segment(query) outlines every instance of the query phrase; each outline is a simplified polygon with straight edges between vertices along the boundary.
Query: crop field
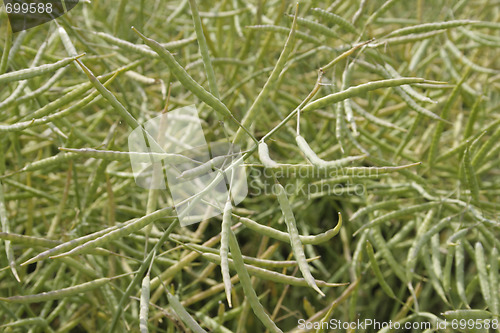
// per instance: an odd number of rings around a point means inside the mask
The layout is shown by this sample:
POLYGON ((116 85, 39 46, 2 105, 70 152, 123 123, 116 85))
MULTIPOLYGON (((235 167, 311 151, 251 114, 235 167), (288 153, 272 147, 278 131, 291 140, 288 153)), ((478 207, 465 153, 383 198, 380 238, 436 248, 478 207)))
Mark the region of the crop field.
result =
POLYGON ((4 0, 0 5, 0 332, 478 332, 500 332, 500 0, 338 0, 334 1, 236 0, 208 1, 115 0, 55 1, 4 0), (38 11, 50 11, 51 16, 29 26, 38 11))

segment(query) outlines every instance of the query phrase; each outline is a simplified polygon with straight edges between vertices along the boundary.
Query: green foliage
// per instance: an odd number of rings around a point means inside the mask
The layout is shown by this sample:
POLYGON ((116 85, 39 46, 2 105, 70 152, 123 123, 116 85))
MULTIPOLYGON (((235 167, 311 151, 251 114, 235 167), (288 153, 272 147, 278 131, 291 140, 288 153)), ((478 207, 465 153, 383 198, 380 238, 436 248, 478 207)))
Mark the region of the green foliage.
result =
MULTIPOLYGON (((379 322, 429 322, 449 325, 440 331, 484 331, 451 326, 453 320, 500 322, 499 270, 500 148, 500 61, 498 56, 500 15, 496 1, 384 1, 302 1, 298 5, 283 1, 121 1, 117 4, 109 1, 83 1, 69 13, 52 22, 13 35, 0 7, 0 330, 7 332, 201 332, 302 331, 299 318, 313 323, 375 319, 379 322), (187 157, 175 154, 127 152, 127 138, 131 130, 162 113, 193 104, 200 110, 207 141, 240 144, 248 174, 249 196, 235 208, 228 200, 223 215, 181 228, 168 190, 142 189, 135 184, 129 157, 183 162, 187 157)), ((213 160, 181 175, 188 179, 225 163, 213 160)), ((223 173, 217 173, 216 182, 223 181, 223 173)), ((387 331, 368 328, 357 332, 387 331)))

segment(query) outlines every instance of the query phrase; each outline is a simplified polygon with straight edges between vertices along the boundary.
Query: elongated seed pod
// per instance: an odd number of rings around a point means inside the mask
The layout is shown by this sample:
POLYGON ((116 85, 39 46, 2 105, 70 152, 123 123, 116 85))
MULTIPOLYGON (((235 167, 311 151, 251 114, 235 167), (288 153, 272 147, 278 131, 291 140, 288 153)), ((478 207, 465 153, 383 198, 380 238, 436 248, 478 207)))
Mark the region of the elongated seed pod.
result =
POLYGON ((40 118, 45 116, 57 110, 58 108, 76 100, 81 96, 92 88, 92 85, 89 83, 84 83, 77 86, 72 90, 68 93, 61 97, 45 105, 41 108, 23 117, 22 120, 31 120, 34 118, 40 118))
POLYGON ((379 252, 389 265, 394 273, 401 281, 405 283, 407 282, 407 278, 401 266, 396 260, 393 255, 393 252, 389 249, 380 229, 380 226, 377 225, 371 229, 371 234, 373 242, 379 252))
POLYGON ((86 97, 81 100, 67 109, 53 114, 51 115, 42 117, 37 119, 33 119, 28 121, 18 122, 13 124, 7 125, 0 125, 0 132, 14 132, 21 131, 25 129, 38 126, 52 122, 55 120, 60 119, 72 113, 80 110, 84 107, 96 102, 102 97, 98 96, 98 92, 93 92, 86 97))
POLYGON ((397 1, 398 0, 387 0, 380 7, 373 13, 372 13, 365 24, 365 26, 368 26, 384 13, 392 7, 397 1))
POLYGON ((465 291, 465 284, 464 279, 465 275, 464 260, 464 247, 461 241, 455 247, 455 266, 456 272, 455 276, 456 278, 456 282, 457 292, 463 304, 469 308, 467 297, 465 291))
POLYGON ((405 224, 391 239, 387 241, 387 246, 393 251, 396 246, 400 245, 403 241, 407 239, 408 234, 413 233, 414 231, 416 222, 413 220, 406 223, 405 224))
POLYGON ((44 84, 37 89, 16 98, 10 100, 6 99, 0 103, 0 110, 7 106, 12 107, 20 104, 26 101, 37 97, 46 92, 57 82, 58 82, 65 73, 68 67, 64 67, 56 71, 52 77, 44 84))
MULTIPOLYGON (((249 264, 245 264, 245 267, 249 273, 253 276, 266 280, 272 281, 278 283, 289 285, 304 287, 309 287, 308 282, 304 278, 300 278, 293 276, 287 275, 263 268, 259 267, 249 264)), ((221 259, 219 255, 212 253, 203 253, 202 257, 209 261, 217 264, 221 264, 221 259)), ((323 287, 337 287, 347 285, 344 283, 329 283, 322 280, 315 280, 317 285, 323 287)), ((234 259, 228 259, 228 263, 229 267, 235 269, 234 263, 234 259)))
POLYGON ((0 301, 11 303, 20 303, 25 304, 41 302, 60 299, 76 295, 96 289, 108 283, 112 280, 121 276, 110 278, 102 278, 81 284, 70 287, 52 291, 31 295, 16 296, 6 297, 0 297, 0 301))
POLYGON ((449 301, 447 300, 445 292, 442 285, 441 284, 440 279, 435 273, 432 267, 431 260, 429 253, 425 252, 424 251, 422 255, 421 253, 422 261, 423 263, 427 273, 428 273, 430 282, 436 293, 441 299, 444 303, 449 305, 449 301))
MULTIPOLYGON (((439 142, 442 133, 444 129, 444 122, 439 122, 436 126, 431 142, 429 149, 428 160, 428 164, 432 167, 435 163, 435 158, 438 150, 439 142)), ((465 80, 468 75, 468 70, 462 77, 455 87, 452 91, 441 111, 441 118, 446 119, 448 118, 448 115, 459 94, 461 87, 465 80)))
POLYGON ((416 25, 395 30, 388 34, 388 36, 404 35, 406 34, 427 32, 439 30, 453 28, 473 24, 479 21, 467 20, 452 20, 454 21, 439 22, 427 23, 416 25))
POLYGON ((341 103, 339 103, 335 108, 335 114, 336 118, 335 125, 335 137, 340 147, 342 154, 345 152, 344 147, 345 146, 343 138, 344 137, 344 133, 347 131, 345 121, 345 115, 343 111, 343 108, 341 103))
POLYGON ((434 31, 425 33, 415 34, 385 38, 380 39, 378 43, 370 43, 367 47, 373 48, 391 46, 403 44, 411 44, 420 41, 432 41, 431 37, 436 36, 445 32, 445 30, 434 31))
MULTIPOLYGON (((225 326, 221 325, 222 321, 218 321, 213 318, 205 313, 200 311, 196 311, 195 315, 203 324, 210 332, 231 333, 233 333, 233 331, 226 328, 225 326)), ((226 319, 225 317, 224 320, 226 319)))
POLYGON ((499 272, 498 268, 498 264, 499 252, 495 246, 491 252, 490 258, 489 277, 490 290, 492 291, 491 300, 491 312, 496 316, 498 316, 500 311, 500 293, 498 289, 498 276, 499 272))
POLYGON ((150 295, 150 276, 146 275, 142 281, 141 289, 140 308, 140 313, 139 317, 140 323, 140 333, 149 333, 148 326, 149 301, 150 295))
POLYGON ((72 62, 84 56, 85 54, 80 55, 67 58, 63 59, 52 64, 48 64, 22 70, 11 72, 4 74, 0 75, 0 84, 5 84, 14 81, 18 81, 27 79, 45 74, 50 73, 62 67, 66 66, 72 62))
POLYGON ((34 325, 35 327, 44 328, 49 332, 55 332, 53 331, 48 329, 48 325, 47 321, 43 318, 37 317, 33 317, 35 318, 29 318, 17 320, 14 322, 6 324, 2 324, 0 327, 4 329, 10 327, 21 327, 25 329, 31 325, 34 325))
MULTIPOLYGON (((401 86, 394 87, 394 91, 398 94, 409 107, 415 111, 421 114, 436 120, 439 120, 445 122, 445 120, 431 111, 421 106, 417 103, 415 101, 408 93, 403 87, 404 86, 411 87, 408 85, 399 85, 401 86)), ((390 79, 391 75, 386 69, 380 66, 379 67, 381 74, 390 79)), ((410 89, 405 89, 408 90, 410 89)))
POLYGON ((139 45, 126 41, 105 33, 101 32, 94 33, 99 37, 114 45, 119 46, 121 49, 137 53, 150 58, 159 58, 158 54, 153 51, 148 47, 144 47, 143 45, 139 45))
MULTIPOLYGON (((414 90, 411 86, 407 85, 402 85, 399 87, 411 97, 420 102, 431 103, 436 104, 437 102, 425 96, 414 90)), ((393 68, 393 67, 388 64, 385 64, 384 68, 388 71, 392 78, 398 78, 402 76, 393 68)))
POLYGON ((354 53, 356 51, 369 43, 371 41, 367 41, 365 42, 356 44, 351 48, 344 52, 340 55, 335 58, 330 62, 326 65, 321 67, 321 69, 324 73, 326 71, 342 60, 348 57, 354 53))
POLYGON ((351 107, 352 105, 354 111, 362 116, 371 123, 372 123, 385 127, 398 130, 399 131, 403 132, 407 132, 407 130, 403 128, 377 117, 363 109, 360 105, 351 100, 351 107))
POLYGON ((366 241, 366 245, 365 246, 372 269, 376 277, 379 284, 385 293, 390 297, 394 299, 397 299, 392 289, 386 281, 377 263, 373 249, 373 248, 369 241, 366 241))
MULTIPOLYGON (((340 176, 351 176, 355 178, 357 177, 364 178, 362 177, 376 176, 397 171, 403 172, 405 169, 420 165, 422 164, 419 162, 398 166, 368 167, 347 167, 341 168, 333 167, 319 168, 313 165, 307 164, 284 164, 278 163, 264 159, 267 164, 265 167, 275 170, 279 170, 285 172, 291 177, 297 177, 304 174, 314 175, 314 177, 328 177, 328 178, 340 176)), ((410 177, 409 173, 403 175, 410 177)), ((373 156, 369 158, 373 160, 373 156)))
MULTIPOLYGON (((262 268, 279 268, 292 267, 297 266, 297 262, 293 260, 286 260, 282 261, 257 258, 243 255, 244 262, 247 264, 262 268)), ((190 243, 188 244, 183 244, 188 248, 192 248, 203 253, 203 255, 211 254, 220 255, 220 250, 200 245, 198 244, 190 243)), ((310 262, 319 259, 319 255, 318 257, 307 259, 309 263, 310 262)), ((232 258, 232 256, 229 252, 228 258, 232 258)), ((215 257, 212 257, 208 260, 211 260, 215 257)), ((219 260, 215 263, 219 264, 219 260)))
POLYGON ((310 147, 306 141, 301 135, 296 135, 296 141, 299 148, 304 154, 309 161, 314 165, 320 168, 326 168, 331 167, 329 168, 341 167, 355 161, 365 158, 365 155, 355 156, 351 156, 337 160, 331 161, 326 161, 318 157, 310 147))
MULTIPOLYGON (((27 83, 28 85, 28 80, 21 80, 15 90, 11 93, 9 97, 8 97, 0 103, 0 110, 6 106, 12 106, 13 102, 14 102, 18 99, 20 94, 25 90, 27 83)), ((30 67, 32 68, 38 66, 42 56, 45 52, 48 45, 54 40, 52 35, 48 40, 44 41, 38 50, 34 59, 30 67)), ((64 66, 63 68, 58 70, 56 73, 62 70, 63 71, 65 70, 64 66)))
MULTIPOLYGON (((5 73, 7 69, 8 64, 12 58, 8 56, 11 52, 12 42, 12 30, 8 28, 4 30, 6 34, 5 43, 2 51, 2 55, 0 61, 0 75, 5 73)), ((20 39, 22 40, 24 35, 22 35, 20 39)))
MULTIPOLYGON (((7 213, 5 202, 3 184, 0 180, 0 224, 3 231, 9 233, 10 229, 10 225, 7 213)), ((11 271, 17 281, 20 282, 20 279, 16 269, 16 265, 13 250, 11 246, 11 240, 5 240, 5 246, 6 256, 10 266, 11 271)), ((3 164, 0 168, 3 169, 3 164)))
POLYGON ((62 257, 64 256, 80 254, 90 249, 98 247, 102 245, 130 234, 143 228, 158 219, 163 218, 169 216, 172 212, 172 207, 168 207, 156 211, 150 214, 144 216, 131 222, 125 224, 114 230, 95 239, 88 241, 85 243, 76 247, 69 251, 52 257, 53 258, 62 257))
POLYGON ((245 7, 247 8, 240 8, 232 10, 227 11, 215 12, 199 12, 199 16, 201 17, 208 18, 223 18, 232 17, 250 10, 250 8, 245 7))
POLYGON ((209 84, 210 91, 215 97, 219 99, 220 97, 213 68, 208 48, 207 42, 205 36, 203 32, 202 24, 196 0, 191 0, 189 1, 196 34, 200 51, 204 65, 209 84))
POLYGON ((409 64, 408 68, 410 71, 414 71, 418 68, 420 64, 422 59, 427 51, 428 48, 431 42, 431 39, 425 39, 419 46, 414 54, 413 54, 409 64))
POLYGON ((76 49, 64 27, 60 26, 59 25, 57 30, 60 38, 69 56, 75 56, 78 54, 77 53, 76 49))
POLYGON ((463 137, 464 141, 462 142, 465 142, 473 133, 474 126, 478 117, 477 117, 480 110, 484 108, 483 100, 484 102, 484 96, 480 96, 476 98, 469 115, 465 128, 463 137))
POLYGON ((350 221, 352 221, 372 212, 377 210, 389 208, 396 208, 400 204, 400 200, 392 200, 388 201, 383 201, 372 204, 361 208, 357 211, 350 217, 350 221))
POLYGON ((478 167, 483 161, 486 157, 488 153, 492 150, 495 144, 497 144, 500 138, 500 127, 498 127, 495 131, 486 141, 479 149, 472 159, 471 163, 473 167, 478 167))
POLYGON ((475 142, 478 138, 479 139, 486 134, 486 131, 482 132, 480 132, 474 135, 459 143, 459 144, 445 152, 439 156, 437 157, 436 162, 449 159, 452 156, 459 153, 463 154, 464 151, 467 146, 471 145, 471 142, 475 142))
POLYGON ((95 239, 116 229, 120 227, 120 225, 110 227, 100 231, 90 234, 81 237, 58 245, 53 248, 49 249, 28 260, 20 265, 23 266, 45 259, 53 255, 55 255, 76 247, 89 241, 95 239))
POLYGON ((218 169, 225 164, 226 161, 229 161, 228 156, 217 156, 212 159, 198 166, 183 172, 177 177, 188 180, 189 180, 200 176, 210 172, 215 169, 218 169))
POLYGON ((261 142, 258 147, 258 150, 259 158, 261 162, 265 167, 269 168, 273 168, 278 166, 278 163, 277 163, 270 158, 269 154, 269 150, 268 146, 265 142, 261 142))
POLYGON ((229 244, 231 252, 232 253, 236 271, 240 279, 241 284, 248 301, 253 310, 255 314, 264 325, 270 331, 274 333, 283 333, 270 318, 263 307, 260 303, 255 291, 252 286, 252 283, 248 272, 245 266, 239 246, 235 235, 232 230, 229 233, 229 244))
MULTIPOLYGON (((268 226, 263 225, 248 218, 239 217, 240 222, 250 229, 267 236, 284 242, 290 242, 290 238, 288 234, 284 232, 280 231, 268 226)), ((325 232, 317 235, 311 236, 300 235, 300 241, 304 244, 318 245, 326 242, 338 234, 342 226, 342 217, 340 213, 338 213, 339 218, 336 227, 325 232)))
POLYGON ((312 10, 313 14, 314 14, 323 18, 329 22, 338 25, 348 32, 357 33, 357 31, 355 27, 349 22, 340 16, 329 12, 319 8, 313 8, 312 10))
POLYGON ((436 234, 431 237, 431 253, 432 267, 437 277, 443 277, 443 272, 441 268, 440 249, 440 242, 439 235, 436 234))
MULTIPOLYGON (((290 29, 290 28, 280 26, 272 25, 253 25, 251 26, 247 26, 244 28, 248 29, 262 31, 278 33, 283 34, 289 34, 291 30, 290 29)), ((306 42, 309 42, 314 44, 321 45, 322 43, 319 39, 303 32, 297 31, 295 33, 295 38, 300 39, 306 42)))
MULTIPOLYGON (((446 48, 441 48, 439 51, 441 58, 446 66, 447 70, 455 80, 455 81, 460 82, 462 78, 463 75, 460 74, 455 67, 455 63, 452 63, 452 58, 446 50, 446 48)), ((477 90, 471 87, 467 82, 463 82, 462 85, 462 89, 467 93, 473 98, 476 98, 483 95, 482 91, 477 90)))
POLYGON ((233 142, 238 143, 242 140, 242 129, 251 125, 263 109, 263 105, 274 88, 277 83, 282 71, 285 67, 286 64, 295 44, 295 39, 297 32, 297 21, 298 9, 296 9, 295 16, 288 34, 288 36, 278 59, 267 80, 262 89, 243 118, 242 123, 242 128, 238 129, 233 142))
POLYGON ((223 215, 221 230, 221 242, 220 247, 221 269, 223 281, 225 289, 226 296, 229 307, 232 307, 231 296, 231 291, 232 287, 231 278, 229 270, 229 260, 228 256, 229 252, 229 234, 231 231, 232 222, 231 218, 232 208, 231 200, 228 198, 224 208, 223 215))
POLYGON ((38 170, 47 169, 64 163, 75 159, 79 157, 79 154, 67 153, 62 153, 37 161, 28 164, 17 172, 30 172, 38 170))
POLYGON ((44 198, 49 200, 50 201, 55 202, 59 202, 59 199, 54 196, 49 194, 45 192, 18 182, 8 178, 4 179, 4 183, 19 189, 33 194, 41 198, 44 198))
MULTIPOLYGON (((484 299, 490 310, 492 310, 492 295, 489 282, 483 246, 482 246, 481 242, 476 242, 475 247, 475 259, 478 272, 480 288, 484 299)), ((497 285, 495 291, 498 287, 497 285)))
MULTIPOLYGON (((122 310, 125 306, 126 302, 128 301, 133 289, 139 282, 145 273, 149 275, 149 271, 150 265, 154 258, 159 248, 160 248, 170 235, 172 230, 177 225, 178 221, 177 218, 163 233, 158 241, 145 259, 144 259, 134 277, 123 294, 117 306, 112 319, 109 328, 108 333, 112 333, 116 331, 115 329, 119 319, 122 314, 122 310)), ((151 289, 151 283, 148 282, 149 286, 151 289)))
POLYGON ((458 231, 455 233, 447 240, 448 246, 454 246, 461 242, 462 242, 462 238, 464 238, 469 232, 470 234, 470 230, 468 227, 467 229, 463 229, 458 231))
MULTIPOLYGON (((359 133, 357 130, 357 126, 355 121, 350 99, 346 99, 342 101, 342 106, 344 110, 345 114, 346 121, 350 124, 352 131, 352 135, 355 137, 359 135, 359 133)), ((342 83, 341 90, 345 90, 351 86, 351 80, 354 64, 352 61, 344 70, 342 76, 342 83)), ((357 139, 352 141, 357 142, 357 139)), ((347 133, 350 135, 350 132, 347 133)))
MULTIPOLYGON (((153 51, 147 45, 134 44, 106 33, 100 32, 94 32, 94 34, 112 44, 118 46, 123 49, 136 53, 142 54, 150 58, 159 58, 158 54, 153 51)), ((195 36, 182 39, 160 44, 164 47, 169 50, 174 50, 182 47, 197 40, 197 36, 195 36)))
MULTIPOLYGON (((436 276, 441 277, 443 288, 446 294, 449 295, 451 291, 451 273, 453 264, 454 252, 450 248, 447 252, 446 257, 444 268, 442 270, 442 276, 438 275, 436 276)), ((433 262, 433 266, 437 265, 438 263, 434 264, 434 260, 433 262)), ((439 271, 434 267, 435 272, 439 271)), ((435 237, 434 235, 433 238, 435 237)))
POLYGON ((125 121, 132 129, 134 129, 140 126, 136 119, 128 112, 125 108, 107 88, 102 85, 102 84, 84 64, 80 61, 76 60, 89 79, 93 86, 102 94, 104 98, 110 102, 113 107, 117 112, 125 121))
POLYGON ((348 89, 335 93, 326 96, 318 99, 306 105, 300 112, 307 112, 322 108, 329 105, 342 101, 348 98, 354 97, 372 90, 383 88, 396 87, 405 84, 419 83, 423 83, 427 80, 420 78, 400 78, 396 79, 393 79, 374 81, 366 83, 356 86, 349 87, 348 89))
MULTIPOLYGON (((40 118, 46 116, 51 113, 55 111, 61 107, 67 104, 75 101, 86 92, 90 90, 92 86, 91 82, 87 82, 76 86, 70 92, 59 98, 47 104, 38 110, 25 116, 20 119, 23 120, 33 120, 33 118, 40 118)), ((98 80, 108 80, 104 84, 105 86, 112 82, 115 76, 119 73, 136 67, 141 64, 144 60, 139 60, 121 67, 111 73, 103 75, 97 77, 98 80)))
MULTIPOLYGON (((326 37, 331 38, 338 38, 338 35, 331 29, 326 26, 321 24, 304 18, 298 17, 297 16, 297 21, 299 26, 307 27, 308 29, 317 34, 320 34, 326 37)), ((295 16, 289 15, 288 16, 289 18, 293 18, 295 16)))
POLYGON ((295 257, 298 263, 301 272, 304 278, 311 288, 317 291, 322 297, 326 295, 320 290, 316 284, 315 280, 310 271, 302 245, 299 235, 292 209, 288 200, 285 190, 281 184, 276 184, 275 187, 277 190, 277 196, 281 209, 282 210, 290 239, 290 243, 295 257))
POLYGON ((496 47, 494 48, 500 47, 500 42, 498 39, 494 40, 489 40, 491 39, 484 38, 477 34, 471 31, 464 28, 459 28, 459 31, 468 37, 472 40, 484 46, 492 47, 496 47))
POLYGON ((60 241, 30 236, 13 233, 4 232, 0 232, 0 239, 8 240, 12 242, 20 244, 24 244, 30 246, 52 247, 61 243, 60 241))
POLYGON ((239 124, 227 107, 218 99, 213 95, 207 91, 193 79, 175 59, 172 54, 163 47, 158 42, 146 37, 133 28, 133 29, 146 44, 157 53, 166 64, 174 76, 181 82, 183 86, 197 96, 201 100, 211 107, 223 117, 228 117, 239 124))
POLYGON ((474 168, 472 165, 471 161, 470 150, 469 152, 470 147, 466 147, 463 157, 462 163, 465 170, 465 175, 466 181, 470 191, 472 197, 472 201, 479 202, 479 187, 474 168))
POLYGON ((474 63, 469 59, 463 55, 457 47, 449 40, 445 41, 445 46, 452 54, 466 65, 470 67, 471 69, 481 73, 490 74, 496 74, 500 73, 500 71, 498 70, 493 69, 480 66, 474 63))
POLYGON ((410 281, 413 275, 413 271, 416 265, 418 257, 418 254, 422 245, 420 242, 428 230, 433 220, 434 215, 435 211, 434 209, 430 209, 427 213, 423 221, 417 230, 417 234, 408 252, 406 263, 406 272, 407 280, 410 281))
POLYGON ((404 208, 400 208, 399 210, 391 212, 376 218, 369 223, 364 225, 355 232, 355 235, 367 228, 371 228, 372 226, 376 226, 382 223, 391 219, 403 216, 431 208, 442 204, 439 202, 427 202, 422 204, 411 206, 404 208))
POLYGON ((221 100, 226 100, 229 96, 233 96, 236 91, 242 86, 259 76, 273 70, 273 67, 267 67, 265 68, 257 71, 249 75, 241 80, 237 83, 236 83, 230 88, 221 96, 221 100))
POLYGON ((166 164, 175 164, 180 163, 193 162, 193 160, 185 156, 178 154, 149 152, 151 153, 141 152, 127 152, 103 150, 99 150, 88 148, 72 149, 74 148, 60 148, 60 150, 81 155, 85 157, 109 160, 124 161, 128 161, 132 158, 138 162, 158 162, 162 161, 166 164))
POLYGON ((442 316, 446 318, 449 321, 471 320, 484 319, 488 319, 492 318, 492 314, 489 312, 485 310, 475 309, 462 309, 460 310, 450 310, 443 313, 442 312, 442 316))
POLYGON ((194 319, 186 310, 178 299, 167 290, 166 290, 169 303, 172 308, 179 317, 186 325, 190 329, 196 333, 207 333, 194 319))

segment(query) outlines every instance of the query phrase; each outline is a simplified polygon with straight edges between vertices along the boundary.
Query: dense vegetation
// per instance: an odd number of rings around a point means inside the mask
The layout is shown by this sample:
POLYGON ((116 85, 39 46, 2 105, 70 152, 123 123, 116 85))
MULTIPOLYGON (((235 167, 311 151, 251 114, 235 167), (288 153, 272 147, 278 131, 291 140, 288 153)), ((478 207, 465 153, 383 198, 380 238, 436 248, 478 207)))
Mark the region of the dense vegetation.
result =
MULTIPOLYGON (((500 139, 500 36, 500 8, 495 0, 341 1, 248 1, 95 1, 83 2, 58 20, 12 35, 3 6, 0 12, 0 328, 6 332, 103 332, 107 331, 200 332, 304 331, 305 319, 312 323, 373 319, 379 322, 432 322, 431 332, 446 321, 447 328, 439 331, 497 331, 500 311, 499 277, 500 139), (140 188, 135 181, 127 154, 127 138, 132 129, 163 112, 194 104, 200 112, 207 141, 237 143, 243 148, 248 177, 248 198, 224 214, 186 227, 179 226, 169 191, 140 188), (480 318, 491 328, 471 330, 471 321, 480 318)), ((373 326, 346 331, 368 332, 380 331, 373 326)))

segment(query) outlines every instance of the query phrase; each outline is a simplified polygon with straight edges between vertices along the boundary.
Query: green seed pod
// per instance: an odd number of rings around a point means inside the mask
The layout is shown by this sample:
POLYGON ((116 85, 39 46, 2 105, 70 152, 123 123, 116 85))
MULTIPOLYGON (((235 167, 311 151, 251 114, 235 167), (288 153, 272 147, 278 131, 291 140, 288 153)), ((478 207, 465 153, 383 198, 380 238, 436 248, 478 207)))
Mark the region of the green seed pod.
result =
POLYGON ((386 281, 377 263, 373 249, 373 248, 369 241, 366 241, 366 251, 368 255, 370 263, 370 264, 379 284, 386 294, 390 297, 394 299, 397 299, 392 289, 386 281))
POLYGON ((333 13, 331 13, 319 8, 313 8, 312 10, 313 14, 314 14, 323 18, 329 22, 338 25, 348 32, 355 33, 356 35, 357 31, 356 28, 349 22, 340 16, 333 13))
POLYGON ((150 278, 147 274, 142 281, 141 289, 140 308, 139 320, 140 322, 140 333, 149 333, 147 322, 148 323, 149 304, 150 292, 150 278))
POLYGON ((456 320, 454 321, 466 320, 473 319, 471 320, 482 319, 488 319, 492 318, 492 314, 489 312, 484 310, 476 309, 466 309, 462 310, 452 310, 442 313, 442 317, 443 316, 449 321, 456 320))
MULTIPOLYGON (((259 223, 248 218, 239 217, 239 221, 248 228, 271 238, 279 240, 285 242, 291 242, 288 234, 284 232, 280 231, 268 226, 263 225, 259 223)), ((326 242, 338 234, 342 226, 342 217, 340 213, 338 213, 338 222, 335 228, 329 230, 323 233, 317 235, 311 236, 300 235, 300 241, 304 244, 318 245, 326 242)))
POLYGON ((207 333, 193 318, 184 308, 179 300, 167 290, 166 290, 169 303, 172 308, 179 317, 186 325, 191 330, 196 333, 207 333))
POLYGON ((255 314, 257 316, 267 329, 274 333, 283 333, 270 318, 263 307, 260 303, 255 291, 252 286, 251 280, 248 272, 245 267, 242 255, 236 238, 232 230, 231 230, 229 234, 229 243, 231 252, 233 256, 234 264, 240 280, 242 286, 247 299, 255 314))
POLYGON ((227 300, 229 307, 232 307, 231 296, 231 291, 232 287, 231 278, 229 270, 229 261, 228 257, 229 251, 229 234, 231 231, 232 222, 231 218, 232 208, 231 200, 229 199, 226 203, 223 214, 223 219, 221 229, 221 243, 220 247, 221 269, 225 290, 227 300))
POLYGON ((52 291, 32 295, 14 296, 9 297, 5 298, 0 296, 0 301, 11 303, 20 303, 25 304, 43 302, 60 299, 76 295, 90 291, 101 287, 107 284, 112 280, 116 278, 122 277, 124 275, 111 278, 102 278, 81 284, 70 287, 52 291))
MULTIPOLYGON (((492 301, 492 290, 490 289, 490 285, 486 265, 486 261, 483 247, 481 242, 476 242, 475 247, 475 259, 479 277, 479 281, 481 292, 483 295, 483 297, 490 310, 493 310, 492 301)), ((498 286, 494 289, 497 290, 498 286)))
MULTIPOLYGON (((303 26, 306 27, 313 32, 324 36, 328 38, 333 38, 338 39, 339 37, 334 31, 326 26, 316 22, 303 18, 297 17, 297 21, 299 26, 303 26)), ((288 16, 289 18, 293 18, 295 16, 289 15, 288 16)))
POLYGON ((374 81, 363 84, 356 86, 349 87, 348 89, 335 93, 329 95, 318 99, 306 105, 300 112, 306 112, 322 108, 329 105, 342 101, 348 98, 354 97, 365 93, 369 91, 382 88, 395 87, 406 84, 418 83, 422 83, 426 81, 426 80, 419 78, 400 78, 396 79, 390 79, 386 80, 374 81))
POLYGON ((391 36, 404 35, 414 33, 420 33, 440 30, 453 28, 473 24, 479 21, 467 20, 454 20, 452 21, 440 22, 426 23, 399 29, 395 30, 386 36, 391 36))
MULTIPOLYGON (((291 30, 289 28, 280 26, 272 25, 254 25, 250 26, 245 27, 248 29, 261 31, 277 33, 284 34, 289 34, 291 30)), ((297 31, 295 33, 296 38, 300 39, 306 42, 309 42, 314 44, 321 45, 322 43, 320 40, 310 35, 303 32, 297 31)))
POLYGON ((22 70, 11 72, 4 74, 0 75, 0 84, 4 85, 5 84, 14 81, 19 81, 31 78, 45 74, 50 73, 58 69, 66 66, 72 62, 84 56, 85 54, 80 55, 67 58, 63 59, 52 64, 48 64, 22 70))
POLYGON ((306 280, 310 287, 317 291, 322 297, 326 295, 320 290, 316 284, 315 280, 310 271, 305 255, 296 225, 294 216, 286 194, 285 190, 281 184, 276 184, 275 187, 277 190, 277 196, 281 209, 283 213, 290 239, 290 243, 295 257, 298 263, 301 272, 305 280, 306 280))
POLYGON ((310 147, 306 141, 302 136, 298 135, 296 137, 296 141, 299 148, 304 154, 309 161, 314 165, 320 168, 339 168, 346 165, 351 163, 351 162, 359 160, 365 158, 365 155, 357 156, 351 156, 337 160, 331 161, 326 161, 318 157, 310 147))
POLYGON ((273 168, 278 166, 278 163, 277 163, 270 158, 269 154, 269 150, 267 145, 265 142, 261 142, 258 147, 258 151, 259 157, 260 160, 263 165, 268 168, 273 168))
POLYGON ((465 275, 464 256, 464 249, 463 242, 460 241, 455 248, 455 256, 456 282, 457 292, 463 304, 469 308, 470 308, 467 298, 465 290, 465 284, 464 279, 465 275))

